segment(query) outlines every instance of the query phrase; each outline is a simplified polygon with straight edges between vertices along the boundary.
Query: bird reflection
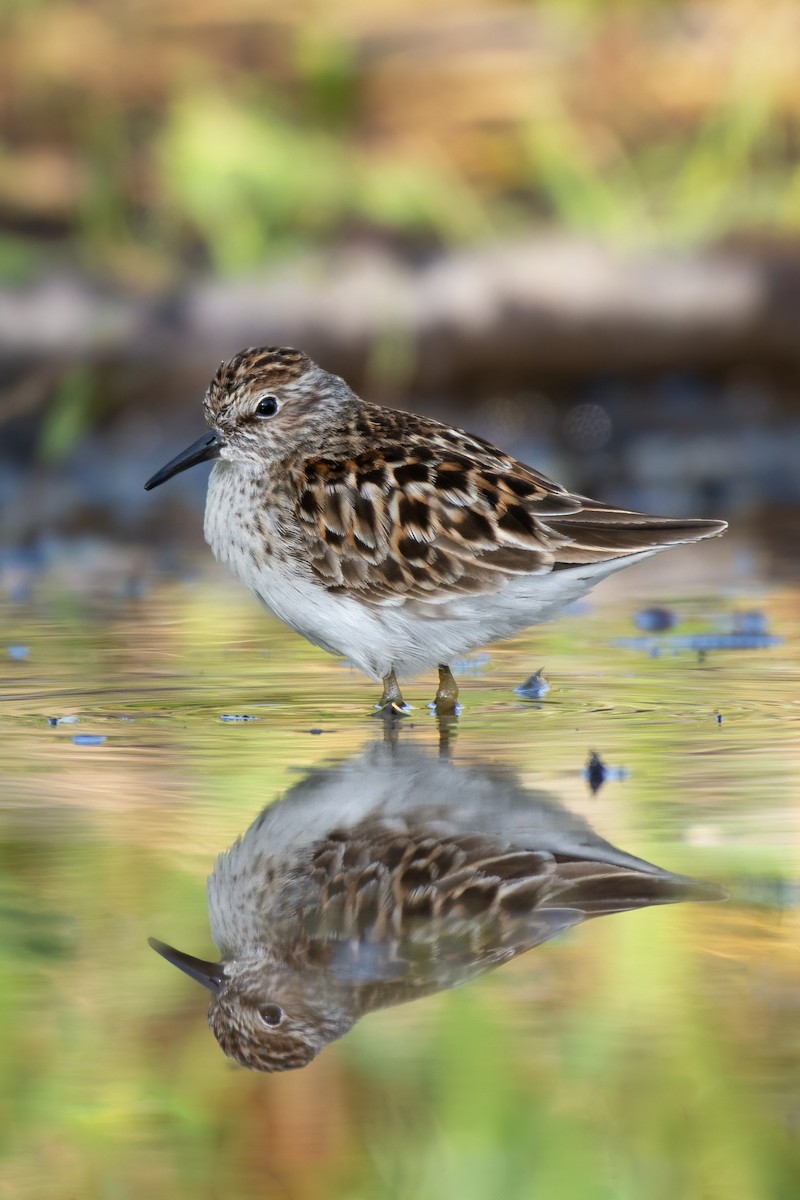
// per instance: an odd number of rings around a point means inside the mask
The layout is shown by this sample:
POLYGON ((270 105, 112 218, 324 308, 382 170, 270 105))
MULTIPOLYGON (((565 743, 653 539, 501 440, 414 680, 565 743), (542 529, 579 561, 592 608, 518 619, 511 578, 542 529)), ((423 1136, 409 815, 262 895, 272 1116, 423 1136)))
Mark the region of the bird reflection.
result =
POLYGON ((243 837, 218 859, 207 886, 211 929, 222 960, 208 963, 151 939, 153 948, 212 992, 208 1021, 224 1052, 246 1067, 273 1072, 304 1066, 366 1013, 462 984, 592 917, 665 903, 724 898, 719 888, 668 872, 619 850, 596 834, 585 821, 540 792, 525 790, 508 773, 464 766, 391 741, 376 744, 344 764, 312 774, 263 811, 243 837))

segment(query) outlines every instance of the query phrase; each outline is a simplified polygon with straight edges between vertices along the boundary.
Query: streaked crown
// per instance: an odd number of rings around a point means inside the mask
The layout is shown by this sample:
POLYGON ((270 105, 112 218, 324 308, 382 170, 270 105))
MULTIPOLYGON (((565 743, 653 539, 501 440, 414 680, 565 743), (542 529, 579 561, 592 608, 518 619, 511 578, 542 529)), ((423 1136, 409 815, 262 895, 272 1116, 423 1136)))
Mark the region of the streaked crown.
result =
POLYGON ((286 347, 251 347, 241 351, 228 361, 221 363, 210 384, 205 400, 206 417, 211 421, 238 400, 256 393, 296 382, 304 376, 314 365, 305 353, 297 349, 286 347))

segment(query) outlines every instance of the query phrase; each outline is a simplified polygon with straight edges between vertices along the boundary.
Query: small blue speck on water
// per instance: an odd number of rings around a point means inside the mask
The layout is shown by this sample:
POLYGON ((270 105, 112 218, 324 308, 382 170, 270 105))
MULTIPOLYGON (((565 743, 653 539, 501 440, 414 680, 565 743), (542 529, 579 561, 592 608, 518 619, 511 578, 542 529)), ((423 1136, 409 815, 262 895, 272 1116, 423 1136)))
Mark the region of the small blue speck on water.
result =
POLYGON ((87 746, 95 746, 104 744, 107 739, 105 735, 89 734, 79 734, 72 737, 73 744, 87 746))
POLYGON ((256 716, 241 714, 222 714, 219 719, 224 722, 235 723, 241 723, 257 721, 260 719, 256 716))
POLYGON ((29 647, 25 645, 10 645, 8 648, 8 654, 10 659, 17 661, 25 661, 29 656, 29 647))
POLYGON ((721 713, 717 713, 715 717, 717 724, 722 724, 723 722, 723 716, 721 713))
POLYGON ((639 629, 650 632, 659 632, 671 628, 679 622, 675 613, 664 607, 650 607, 638 611, 634 616, 634 622, 639 629))
POLYGON ((740 611, 733 613, 732 624, 732 632, 737 635, 752 636, 760 636, 768 634, 768 617, 758 609, 748 611, 740 611))
POLYGON ((79 723, 80 719, 77 715, 68 715, 61 717, 48 717, 48 725, 52 727, 63 725, 79 723))

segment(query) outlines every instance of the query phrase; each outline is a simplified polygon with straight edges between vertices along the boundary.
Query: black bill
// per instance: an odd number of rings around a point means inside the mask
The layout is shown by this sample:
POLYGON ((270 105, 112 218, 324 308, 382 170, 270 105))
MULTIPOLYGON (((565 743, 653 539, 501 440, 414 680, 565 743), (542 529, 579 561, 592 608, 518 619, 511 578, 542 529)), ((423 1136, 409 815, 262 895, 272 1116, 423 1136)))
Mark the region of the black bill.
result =
POLYGON ((223 963, 201 960, 174 948, 154 938, 149 938, 148 943, 153 949, 168 961, 218 996, 227 981, 223 963))
POLYGON ((190 446, 176 456, 150 478, 145 484, 145 490, 151 490, 181 472, 199 463, 217 458, 224 443, 221 435, 217 430, 213 429, 206 433, 190 446))

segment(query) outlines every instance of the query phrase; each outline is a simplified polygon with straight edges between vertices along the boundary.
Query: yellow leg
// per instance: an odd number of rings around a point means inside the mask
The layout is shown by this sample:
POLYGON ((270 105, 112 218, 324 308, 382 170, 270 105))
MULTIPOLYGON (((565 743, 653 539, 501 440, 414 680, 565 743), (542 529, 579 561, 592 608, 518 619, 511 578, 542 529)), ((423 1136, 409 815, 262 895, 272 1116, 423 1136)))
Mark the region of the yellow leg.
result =
POLYGON ((380 715, 391 716, 404 715, 407 709, 393 668, 383 679, 383 694, 377 707, 380 715))
POLYGON ((445 664, 439 664, 439 682, 434 704, 436 712, 439 716, 454 716, 458 714, 458 696, 459 692, 457 683, 450 670, 449 666, 445 664))

